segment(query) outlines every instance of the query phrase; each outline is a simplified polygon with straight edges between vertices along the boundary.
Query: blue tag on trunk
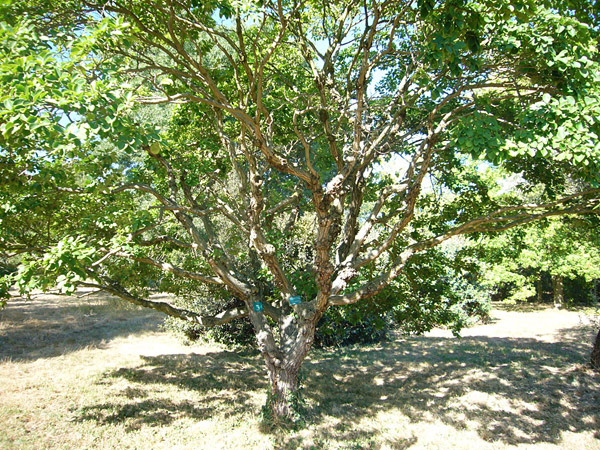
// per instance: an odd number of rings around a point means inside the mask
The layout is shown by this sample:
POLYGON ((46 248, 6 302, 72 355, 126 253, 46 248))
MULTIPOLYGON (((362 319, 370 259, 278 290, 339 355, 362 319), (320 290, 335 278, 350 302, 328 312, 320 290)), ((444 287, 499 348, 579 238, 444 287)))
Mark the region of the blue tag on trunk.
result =
POLYGON ((302 301, 300 296, 293 296, 289 298, 289 304, 291 305, 295 305, 301 303, 301 301, 302 301))
POLYGON ((257 312, 263 311, 263 306, 262 302, 253 302, 253 310, 257 312))

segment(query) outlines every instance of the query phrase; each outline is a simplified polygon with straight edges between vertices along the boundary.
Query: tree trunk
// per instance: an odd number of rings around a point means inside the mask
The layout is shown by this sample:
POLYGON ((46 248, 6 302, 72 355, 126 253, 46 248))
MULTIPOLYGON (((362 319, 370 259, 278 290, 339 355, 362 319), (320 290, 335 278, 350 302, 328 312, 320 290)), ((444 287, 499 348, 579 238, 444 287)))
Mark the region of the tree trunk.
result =
POLYGON ((563 304, 564 296, 564 290, 563 277, 558 275, 552 275, 553 299, 555 308, 561 308, 563 304))
POLYGON ((271 386, 270 397, 267 402, 267 407, 269 408, 275 422, 284 422, 293 421, 298 409, 298 375, 299 367, 276 367, 272 366, 268 367, 271 386))
POLYGON ((537 295, 537 302, 541 304, 543 301, 543 292, 542 277, 541 273, 540 273, 537 279, 536 285, 537 295))
POLYGON ((591 355, 591 365, 593 369, 600 372, 600 330, 599 330, 595 340, 591 355))
POLYGON ((309 351, 314 340, 315 324, 309 321, 295 333, 295 338, 285 350, 283 360, 279 361, 264 355, 271 385, 271 389, 264 412, 268 414, 263 417, 268 418, 276 424, 296 423, 302 415, 302 401, 300 397, 298 376, 301 366, 309 351))

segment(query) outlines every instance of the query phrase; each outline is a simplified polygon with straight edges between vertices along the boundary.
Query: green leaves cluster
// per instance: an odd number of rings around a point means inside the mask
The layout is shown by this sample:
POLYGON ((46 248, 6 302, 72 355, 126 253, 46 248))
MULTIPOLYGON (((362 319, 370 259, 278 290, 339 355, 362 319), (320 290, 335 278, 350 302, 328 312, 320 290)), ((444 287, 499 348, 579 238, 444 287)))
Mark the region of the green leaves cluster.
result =
POLYGON ((526 130, 521 133, 522 138, 520 142, 508 142, 506 147, 512 157, 527 155, 533 157, 538 156, 559 162, 565 161, 570 164, 581 177, 596 185, 599 181, 600 165, 600 142, 598 134, 600 130, 600 98, 596 92, 578 99, 572 96, 552 98, 547 94, 538 105, 539 109, 532 111, 525 119, 526 130))
POLYGON ((109 238, 123 225, 122 219, 131 206, 131 197, 122 196, 118 202, 105 196, 107 187, 111 188, 127 174, 135 163, 131 155, 132 148, 137 150, 149 139, 157 139, 152 124, 138 127, 131 113, 133 93, 126 90, 115 72, 118 62, 102 55, 102 45, 109 39, 119 39, 127 25, 120 19, 106 19, 96 26, 88 27, 75 36, 60 32, 43 35, 38 29, 40 24, 24 15, 8 22, 0 22, 0 178, 2 186, 0 193, 0 247, 3 255, 16 255, 11 258, 12 263, 22 262, 22 272, 3 278, 6 285, 19 278, 19 289, 46 288, 57 282, 62 289, 72 291, 78 281, 85 279, 84 262, 89 262, 82 247, 84 241, 90 244, 109 238), (32 253, 46 255, 41 259, 23 260, 23 255, 32 253), (80 236, 75 243, 65 236, 80 236), (67 254, 74 251, 72 262, 67 254))
POLYGON ((535 224, 519 230, 513 230, 507 233, 489 238, 480 243, 482 259, 485 263, 482 273, 484 277, 483 283, 493 289, 504 289, 506 299, 513 301, 524 301, 536 295, 536 286, 543 274, 571 279, 581 279, 588 283, 600 278, 600 243, 594 229, 598 222, 594 217, 585 219, 552 220, 535 224))
POLYGON ((62 293, 72 294, 80 281, 88 280, 87 267, 93 262, 98 250, 91 247, 78 237, 69 236, 62 239, 44 255, 43 259, 27 259, 22 262, 16 275, 16 286, 23 295, 36 289, 47 290, 51 288, 58 288, 62 293))

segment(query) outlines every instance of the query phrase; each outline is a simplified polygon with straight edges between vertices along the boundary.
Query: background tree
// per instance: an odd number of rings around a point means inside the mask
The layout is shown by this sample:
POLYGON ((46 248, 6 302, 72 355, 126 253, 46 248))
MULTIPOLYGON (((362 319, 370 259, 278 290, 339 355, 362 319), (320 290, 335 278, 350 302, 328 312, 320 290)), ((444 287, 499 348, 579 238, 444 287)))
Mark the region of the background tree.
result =
MULTIPOLYGON (((205 327, 214 327, 247 316, 250 320, 272 384, 268 410, 277 418, 293 417, 298 371, 312 344, 317 323, 330 307, 363 302, 387 291, 418 256, 457 235, 499 231, 556 215, 598 213, 598 90, 597 37, 592 14, 558 2, 385 1, 316 3, 311 1, 165 2, 119 1, 19 2, 3 10, 14 17, 23 12, 30 21, 24 42, 21 33, 5 25, 4 51, 9 56, 17 46, 24 55, 3 64, 2 82, 11 98, 4 97, 2 157, 47 165, 53 162, 72 191, 67 199, 79 205, 63 226, 58 220, 43 241, 35 219, 24 227, 39 245, 30 248, 16 230, 24 224, 9 210, 3 221, 3 246, 31 254, 14 278, 23 291, 57 282, 67 290, 79 285, 98 287, 126 300, 205 327), (492 195, 478 167, 486 165, 561 169, 569 167, 579 181, 577 192, 547 194, 534 204, 492 195), (146 299, 147 279, 161 280, 163 287, 175 286, 171 277, 203 284, 201 309, 188 309, 146 299), (23 129, 4 125, 14 117, 17 124, 47 120, 54 126, 69 117, 75 128, 66 127, 68 143, 59 145, 41 135, 46 150, 22 141, 23 129), (51 95, 69 99, 79 79, 86 82, 81 95, 98 92, 91 102, 64 102, 44 114, 48 99, 33 96, 55 82, 52 67, 68 64, 71 71, 61 72, 66 88, 51 95), (140 111, 132 106, 137 104, 168 104, 169 125, 159 134, 138 128, 140 111), (428 175, 450 200, 436 205, 436 193, 422 189, 428 175), (377 175, 381 162, 400 162, 394 177, 377 175), (22 70, 42 46, 47 57, 26 72, 22 70), (294 249, 300 234, 310 241, 301 259, 294 249), (102 162, 115 148, 131 158, 102 162), (52 44, 42 45, 34 31, 45 34, 52 44), (21 116, 12 111, 15 101, 26 109, 21 116), (78 172, 92 176, 90 181, 72 175, 78 172)), ((18 183, 23 183, 28 200, 45 196, 54 185, 39 170, 8 170, 19 177, 6 194, 7 204, 19 197, 18 183), (39 194, 21 180, 40 180, 39 194)), ((522 176, 534 183, 542 170, 531 170, 522 176)))
POLYGON ((566 300, 572 303, 576 301, 586 303, 597 301, 595 291, 595 281, 600 278, 600 248, 595 231, 598 227, 593 217, 588 220, 578 219, 566 221, 554 220, 546 223, 542 222, 481 243, 484 248, 485 258, 488 262, 485 276, 485 283, 498 289, 504 287, 503 298, 520 301, 533 298, 539 301, 545 301, 544 291, 549 283, 555 307, 561 307, 566 300), (568 297, 565 293, 565 288, 569 290, 568 297), (574 286, 576 279, 581 281, 574 286), (565 287, 565 281, 571 284, 565 287))
MULTIPOLYGON (((553 301, 558 308, 565 300, 571 303, 590 303, 596 301, 596 282, 600 277, 600 245, 596 231, 598 225, 597 216, 589 215, 569 218, 552 218, 539 221, 498 234, 473 236, 461 244, 464 251, 470 253, 481 266, 473 268, 480 274, 482 284, 493 291, 492 295, 497 300, 521 301, 534 300, 539 301, 553 301)), ((569 169, 561 167, 559 171, 550 165, 544 171, 537 184, 529 182, 518 174, 506 179, 506 174, 499 174, 497 168, 486 168, 487 187, 494 191, 494 195, 502 195, 513 199, 520 198, 522 202, 533 203, 544 197, 554 197, 560 192, 573 192, 575 188, 569 169)))

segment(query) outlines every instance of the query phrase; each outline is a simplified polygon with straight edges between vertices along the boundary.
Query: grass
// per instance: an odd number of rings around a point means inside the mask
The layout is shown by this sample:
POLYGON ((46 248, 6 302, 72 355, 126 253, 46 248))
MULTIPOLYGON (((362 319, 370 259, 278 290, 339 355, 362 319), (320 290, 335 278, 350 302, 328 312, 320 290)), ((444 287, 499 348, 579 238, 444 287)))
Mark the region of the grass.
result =
POLYGON ((269 433, 262 430, 259 419, 267 388, 265 373, 259 355, 231 353, 216 346, 186 346, 160 329, 161 316, 150 311, 127 308, 110 298, 93 296, 83 299, 43 295, 30 301, 14 300, 0 315, 0 449, 114 449, 135 448, 172 449, 400 449, 404 448, 455 449, 551 448, 600 449, 600 376, 586 367, 594 331, 590 317, 579 312, 537 308, 528 311, 494 310, 492 323, 467 329, 458 340, 442 329, 422 337, 399 339, 380 345, 313 352, 303 369, 308 427, 298 431, 269 433))

